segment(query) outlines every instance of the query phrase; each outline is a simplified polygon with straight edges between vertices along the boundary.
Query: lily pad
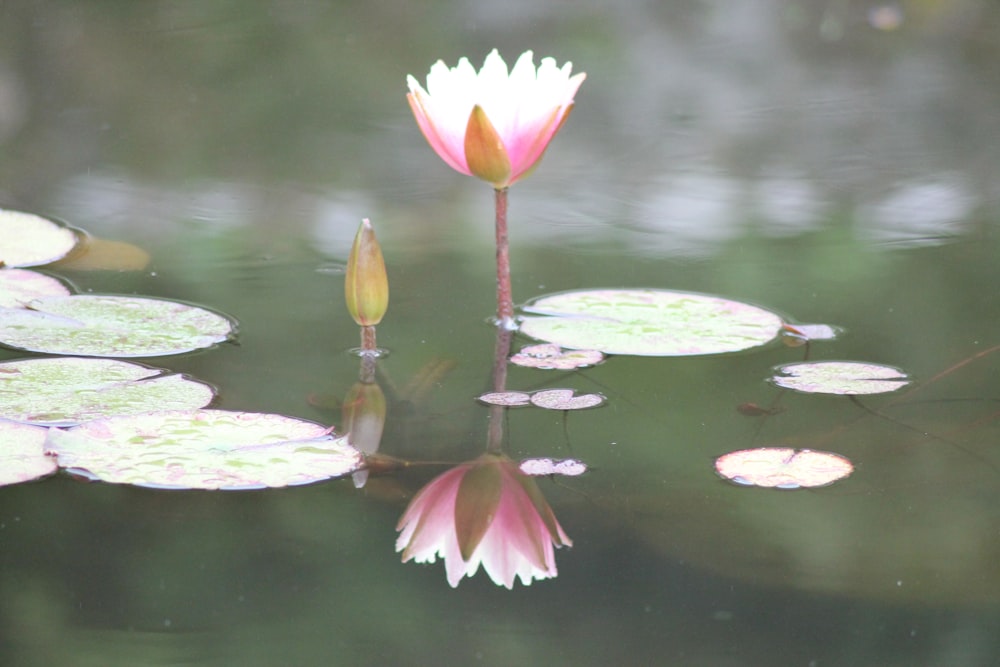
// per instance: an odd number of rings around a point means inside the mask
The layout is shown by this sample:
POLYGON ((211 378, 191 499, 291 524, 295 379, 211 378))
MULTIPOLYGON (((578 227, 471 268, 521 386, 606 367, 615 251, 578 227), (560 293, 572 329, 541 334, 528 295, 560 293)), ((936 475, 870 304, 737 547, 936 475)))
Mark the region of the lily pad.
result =
POLYGON ((786 489, 826 486, 851 474, 854 468, 852 463, 845 457, 831 452, 775 447, 765 447, 731 452, 719 457, 715 463, 716 470, 720 476, 739 485, 786 489))
POLYGON ((44 445, 48 429, 17 423, 0 421, 0 486, 24 482, 54 473, 58 469, 55 459, 44 454, 44 445))
POLYGON ((37 215, 13 210, 0 209, 0 265, 7 267, 22 267, 44 265, 60 259, 70 253, 79 241, 79 237, 73 230, 37 215))
POLYGON ((226 340, 233 334, 235 327, 230 319, 200 307, 173 301, 143 297, 104 295, 74 295, 39 298, 32 301, 24 308, 0 308, 0 344, 18 349, 51 354, 112 357, 148 357, 178 354, 208 347, 226 340))
POLYGON ((749 304, 708 295, 657 289, 605 290, 566 292, 543 297, 525 307, 523 311, 540 316, 523 318, 520 329, 526 335, 572 349, 591 349, 610 354, 627 354, 643 356, 687 356, 734 352, 763 345, 773 340, 781 330, 782 318, 774 313, 749 304))
POLYGON ((537 407, 554 410, 573 410, 594 408, 604 404, 606 397, 595 393, 574 396, 574 391, 570 389, 552 389, 535 392, 531 395, 530 400, 531 404, 537 407))
POLYGON ((19 308, 37 298, 48 296, 66 296, 70 294, 68 287, 56 278, 34 271, 19 269, 5 269, 0 271, 0 307, 7 308, 19 308))
POLYGON ((101 481, 167 489, 243 490, 306 484, 349 474, 363 466, 363 456, 349 445, 345 436, 335 437, 323 425, 280 415, 210 410, 189 411, 168 411, 91 421, 66 430, 51 429, 45 448, 57 457, 58 464, 73 474, 101 481))
POLYGON ((549 343, 544 343, 524 347, 517 353, 511 356, 510 362, 518 366, 542 369, 549 369, 568 370, 592 366, 602 362, 605 357, 599 350, 563 350, 557 345, 549 343))
POLYGON ((827 362, 807 362, 783 365, 776 369, 777 373, 771 380, 775 385, 804 393, 818 393, 842 395, 857 395, 885 393, 895 391, 910 383, 905 373, 897 368, 882 365, 858 362, 825 361, 827 362))
POLYGON ((586 463, 576 459, 531 458, 522 460, 519 465, 521 472, 530 476, 547 476, 551 475, 578 476, 587 471, 588 467, 586 463))
POLYGON ((823 340, 832 340, 838 337, 841 331, 839 328, 824 324, 791 324, 785 323, 782 327, 781 332, 782 342, 789 347, 795 347, 800 346, 812 341, 823 340))
POLYGON ((476 399, 483 403, 508 407, 518 407, 530 405, 530 394, 524 392, 514 391, 504 391, 502 392, 489 392, 481 395, 476 399))
POLYGON ((69 426, 94 419, 168 409, 196 409, 209 405, 215 394, 213 388, 206 384, 160 369, 118 360, 71 357, 21 359, 0 363, 0 418, 26 423, 49 426, 69 426))

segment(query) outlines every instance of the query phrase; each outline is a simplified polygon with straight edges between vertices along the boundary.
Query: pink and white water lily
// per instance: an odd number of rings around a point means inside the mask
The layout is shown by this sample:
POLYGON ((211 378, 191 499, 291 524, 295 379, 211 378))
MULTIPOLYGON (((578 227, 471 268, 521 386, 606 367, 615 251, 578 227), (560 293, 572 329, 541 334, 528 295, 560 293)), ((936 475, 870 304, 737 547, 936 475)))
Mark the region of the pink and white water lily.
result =
POLYGON ((449 584, 455 588, 464 576, 472 576, 481 566, 495 583, 510 589, 518 577, 523 585, 557 576, 554 547, 571 546, 571 542, 562 529, 533 479, 520 471, 517 463, 501 455, 488 453, 475 460, 452 468, 430 482, 416 494, 398 523, 397 530, 401 531, 396 543, 404 562, 433 563, 439 556, 444 560, 449 584))
POLYGON ((412 76, 406 77, 410 92, 407 97, 420 128, 431 146, 446 163, 459 172, 486 180, 498 189, 509 187, 532 170, 571 111, 575 93, 587 75, 580 73, 571 76, 572 64, 568 62, 559 68, 552 57, 543 58, 536 70, 531 50, 523 53, 509 72, 505 62, 495 48, 487 57, 478 74, 467 58, 461 58, 457 66, 450 68, 441 60, 433 65, 426 79, 427 90, 412 76))

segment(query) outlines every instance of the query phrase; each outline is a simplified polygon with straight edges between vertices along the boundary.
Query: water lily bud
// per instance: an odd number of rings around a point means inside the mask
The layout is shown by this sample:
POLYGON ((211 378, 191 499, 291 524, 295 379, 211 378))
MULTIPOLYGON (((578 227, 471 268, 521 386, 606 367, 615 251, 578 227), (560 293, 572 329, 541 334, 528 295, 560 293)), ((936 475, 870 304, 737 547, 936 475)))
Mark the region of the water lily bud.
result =
POLYGON ((348 311, 359 326, 363 327, 376 325, 381 321, 387 309, 389 296, 388 281, 383 256, 372 226, 368 219, 364 219, 356 235, 348 261, 345 279, 345 294, 348 311))

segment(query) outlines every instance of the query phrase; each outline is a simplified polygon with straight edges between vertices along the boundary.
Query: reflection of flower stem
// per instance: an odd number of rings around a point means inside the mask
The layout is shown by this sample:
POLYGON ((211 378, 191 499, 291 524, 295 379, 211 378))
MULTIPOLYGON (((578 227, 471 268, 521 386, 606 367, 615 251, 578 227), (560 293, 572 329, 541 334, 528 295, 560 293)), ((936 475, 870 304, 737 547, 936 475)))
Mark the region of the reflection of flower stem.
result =
POLYGON ((507 197, 508 189, 504 187, 495 189, 495 220, 496 242, 497 286, 497 324, 502 329, 512 330, 516 328, 513 305, 511 285, 509 250, 507 224, 507 197))
MULTIPOLYGON (((501 326, 497 328, 494 363, 492 376, 493 386, 493 391, 498 392, 506 391, 507 361, 509 355, 513 331, 501 326)), ((489 424, 487 438, 487 451, 498 454, 502 452, 503 430, 503 421, 506 414, 504 406, 500 405, 493 405, 490 407, 489 424)))

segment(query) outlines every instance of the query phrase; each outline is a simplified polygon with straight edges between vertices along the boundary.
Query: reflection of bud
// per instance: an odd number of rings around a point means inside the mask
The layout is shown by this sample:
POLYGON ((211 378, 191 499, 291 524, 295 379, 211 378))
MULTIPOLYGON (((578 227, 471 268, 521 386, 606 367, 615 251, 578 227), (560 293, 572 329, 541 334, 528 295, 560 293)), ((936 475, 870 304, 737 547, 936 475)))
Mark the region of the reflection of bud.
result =
MULTIPOLYGON (((353 385, 345 398, 342 408, 342 429, 347 435, 349 443, 364 455, 374 454, 379 449, 386 415, 386 402, 384 394, 377 383, 358 382, 353 385)), ((353 473, 354 485, 359 488, 365 485, 368 475, 368 470, 361 470, 353 473)))
POLYGON ((356 235, 348 261, 345 280, 345 294, 348 311, 359 326, 372 326, 379 323, 387 310, 389 295, 388 281, 383 256, 370 221, 364 218, 356 235))
POLYGON ((516 463, 501 455, 485 454, 479 458, 451 469, 431 481, 414 496, 396 528, 401 531, 396 544, 397 551, 403 551, 403 561, 432 562, 439 556, 444 559, 449 583, 455 588, 463 576, 473 576, 480 564, 496 584, 511 588, 518 577, 525 586, 534 580, 557 577, 553 546, 572 546, 533 479, 521 473, 516 463))

